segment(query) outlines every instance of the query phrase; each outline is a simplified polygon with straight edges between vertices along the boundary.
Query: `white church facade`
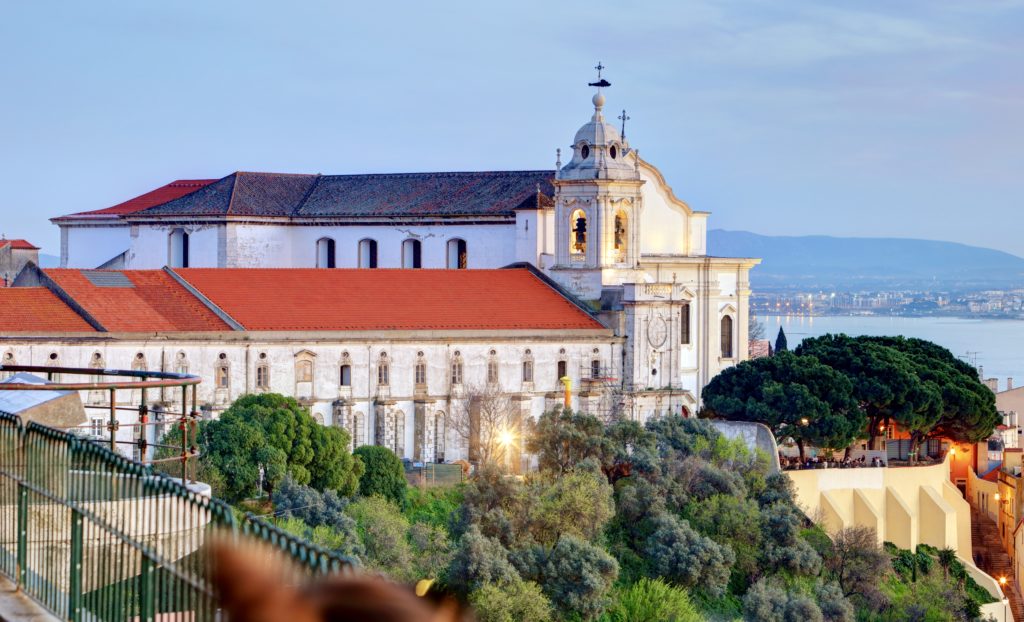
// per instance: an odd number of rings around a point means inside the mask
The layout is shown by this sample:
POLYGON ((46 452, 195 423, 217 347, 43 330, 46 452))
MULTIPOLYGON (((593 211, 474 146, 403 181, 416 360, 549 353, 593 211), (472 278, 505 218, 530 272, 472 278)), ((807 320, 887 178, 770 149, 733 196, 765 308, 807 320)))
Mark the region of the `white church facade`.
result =
MULTIPOLYGON (((313 378, 311 409, 323 422, 349 426, 357 414, 367 418, 358 439, 380 443, 390 433, 375 420, 384 414, 372 403, 381 396, 373 380, 380 351, 394 357, 389 371, 399 382, 388 390, 409 441, 400 452, 411 458, 419 456, 412 434, 427 408, 416 406, 417 387, 401 385, 423 365, 433 371, 428 396, 447 405, 432 412, 450 413, 455 395, 451 376, 453 351, 466 358, 466 374, 488 379, 491 361, 498 361, 502 383, 524 403, 524 414, 535 416, 558 402, 558 373, 573 379, 576 407, 641 420, 667 412, 693 414, 699 407, 701 390, 715 374, 747 357, 749 272, 759 259, 709 257, 706 242, 708 213, 694 210, 674 194, 657 168, 644 160, 603 116, 604 94, 597 92, 593 112, 553 170, 353 175, 294 175, 238 172, 217 180, 181 180, 111 208, 59 217, 62 267, 85 275, 98 268, 122 273, 164 271, 184 279, 196 269, 240 270, 284 268, 384 275, 397 272, 424 280, 432 272, 526 270, 595 323, 584 333, 534 327, 475 329, 469 342, 454 332, 418 325, 423 334, 410 341, 378 326, 352 342, 355 332, 263 331, 240 320, 245 339, 237 334, 180 338, 172 332, 160 332, 160 354, 143 353, 171 366, 178 352, 184 353, 214 392, 218 382, 214 352, 244 361, 245 376, 231 381, 231 397, 254 389, 256 357, 262 353, 276 362, 269 381, 273 390, 303 398, 292 363, 302 351, 313 357, 324 375, 313 378), (342 351, 351 358, 350 403, 366 405, 360 410, 337 410, 342 351), (526 356, 532 356, 538 379, 526 382, 526 356), (273 338, 258 352, 256 333, 273 338)), ((77 365, 94 354, 95 345, 65 342, 57 353, 77 365)), ((4 337, 0 347, 24 359, 22 347, 4 337)), ((136 340, 117 345, 127 354, 144 347, 136 340)), ((40 278, 23 278, 22 286, 40 286, 40 278)), ((374 313, 371 306, 345 312, 374 313)), ((376 303, 391 305, 384 291, 376 303)), ((492 296, 484 290, 462 296, 492 296)))

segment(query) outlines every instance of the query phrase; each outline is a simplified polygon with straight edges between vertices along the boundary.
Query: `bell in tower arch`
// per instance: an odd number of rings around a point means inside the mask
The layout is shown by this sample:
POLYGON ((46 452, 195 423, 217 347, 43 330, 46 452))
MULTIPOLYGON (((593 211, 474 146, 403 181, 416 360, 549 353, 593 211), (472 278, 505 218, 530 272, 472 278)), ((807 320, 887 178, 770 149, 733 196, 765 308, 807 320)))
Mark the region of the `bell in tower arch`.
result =
POLYGON ((574 249, 579 253, 585 253, 586 249, 586 234, 587 228, 586 217, 580 213, 575 219, 575 225, 573 230, 574 234, 574 249))

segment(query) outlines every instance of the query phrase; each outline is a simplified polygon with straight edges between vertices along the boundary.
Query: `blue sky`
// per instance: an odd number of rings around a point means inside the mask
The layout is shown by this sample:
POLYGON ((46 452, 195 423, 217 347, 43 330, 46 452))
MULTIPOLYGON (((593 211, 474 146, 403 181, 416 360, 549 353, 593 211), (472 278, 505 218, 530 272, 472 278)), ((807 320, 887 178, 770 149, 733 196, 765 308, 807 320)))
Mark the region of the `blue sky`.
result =
POLYGON ((645 158, 661 168, 678 196, 712 215, 711 226, 770 234, 821 234, 946 239, 1024 254, 1024 221, 1019 212, 1024 180, 1024 0, 986 0, 832 3, 819 1, 535 2, 96 2, 8 2, 0 20, 0 230, 9 237, 25 237, 57 254, 59 231, 46 220, 54 215, 109 206, 177 178, 219 177, 235 170, 340 173, 553 167, 556 147, 565 148, 590 113, 592 67, 600 59, 608 68, 608 110, 629 109, 628 138, 645 158))

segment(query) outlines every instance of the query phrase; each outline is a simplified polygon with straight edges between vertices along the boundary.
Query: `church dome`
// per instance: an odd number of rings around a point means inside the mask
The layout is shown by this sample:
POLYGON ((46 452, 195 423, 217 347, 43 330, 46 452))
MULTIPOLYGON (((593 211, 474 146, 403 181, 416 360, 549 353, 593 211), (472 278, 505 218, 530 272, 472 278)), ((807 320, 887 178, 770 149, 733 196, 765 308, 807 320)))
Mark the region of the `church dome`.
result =
POLYGON ((594 112, 590 121, 582 126, 575 135, 572 146, 573 157, 559 172, 559 179, 622 179, 635 177, 635 167, 628 162, 626 157, 630 150, 615 126, 605 122, 603 111, 605 96, 599 90, 593 97, 594 112))

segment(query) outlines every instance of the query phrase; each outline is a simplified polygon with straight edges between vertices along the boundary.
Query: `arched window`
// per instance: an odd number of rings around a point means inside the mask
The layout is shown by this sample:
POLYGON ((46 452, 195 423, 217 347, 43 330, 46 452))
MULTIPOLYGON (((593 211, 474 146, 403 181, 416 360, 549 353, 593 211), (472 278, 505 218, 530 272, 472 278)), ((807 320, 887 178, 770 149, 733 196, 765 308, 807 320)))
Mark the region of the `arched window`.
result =
POLYGON ((326 237, 319 239, 316 243, 316 267, 321 268, 336 268, 335 240, 331 238, 326 237))
POLYGON ((377 244, 376 240, 366 238, 360 241, 358 246, 359 256, 359 268, 378 268, 378 262, 377 244))
POLYGON ((733 320, 731 316, 727 315, 722 317, 721 322, 721 354, 722 358, 733 358, 734 354, 733 339, 733 320))
POLYGON ((445 447, 446 423, 445 412, 439 411, 435 414, 434 423, 434 460, 437 462, 443 462, 445 458, 445 447))
POLYGON ((463 361, 461 356, 458 351, 456 351, 451 366, 451 384, 454 386, 462 385, 463 381, 463 361))
POLYGON ((426 375, 427 365, 421 354, 414 367, 414 381, 415 385, 422 387, 426 385, 426 375))
POLYGON ((458 238, 453 238, 448 241, 447 246, 447 269, 466 269, 468 266, 467 244, 465 240, 458 238))
POLYGON ((689 302, 683 302, 680 313, 680 343, 683 345, 689 345, 691 342, 691 307, 689 302))
POLYGON ((214 385, 216 389, 222 389, 227 390, 230 386, 230 365, 228 361, 226 353, 219 353, 218 360, 215 370, 215 381, 214 385))
POLYGON ((386 353, 382 353, 378 366, 377 371, 378 378, 376 383, 380 386, 388 386, 390 377, 389 370, 389 364, 386 353))
POLYGON ((487 384, 492 385, 498 384, 499 380, 499 371, 498 362, 493 358, 487 361, 487 384))
POLYGON ((366 444, 366 434, 365 417, 363 413, 357 411, 352 416, 352 431, 353 447, 359 447, 366 444))
POLYGON ((422 268, 421 251, 421 241, 416 239, 406 239, 402 244, 402 267, 415 269, 422 268))
POLYGON ((557 364, 557 369, 556 386, 561 385, 561 378, 566 377, 567 375, 567 362, 564 360, 559 360, 557 364))
POLYGON ((189 255, 189 235, 184 229, 178 228, 172 231, 169 235, 168 244, 169 253, 168 258, 168 266, 175 268, 186 268, 190 266, 189 255))
POLYGON ((587 238, 587 218, 585 213, 582 209, 578 209, 572 212, 570 219, 570 238, 569 242, 571 255, 582 256, 586 254, 587 238))
POLYGON ((340 386, 352 386, 351 368, 351 364, 343 364, 340 368, 340 386))
POLYGON ((264 352, 260 354, 261 359, 256 369, 256 388, 259 390, 268 390, 270 386, 269 365, 266 361, 264 352))
POLYGON ((624 212, 618 211, 615 216, 614 221, 614 249, 619 251, 620 259, 624 257, 627 244, 627 219, 624 212))

